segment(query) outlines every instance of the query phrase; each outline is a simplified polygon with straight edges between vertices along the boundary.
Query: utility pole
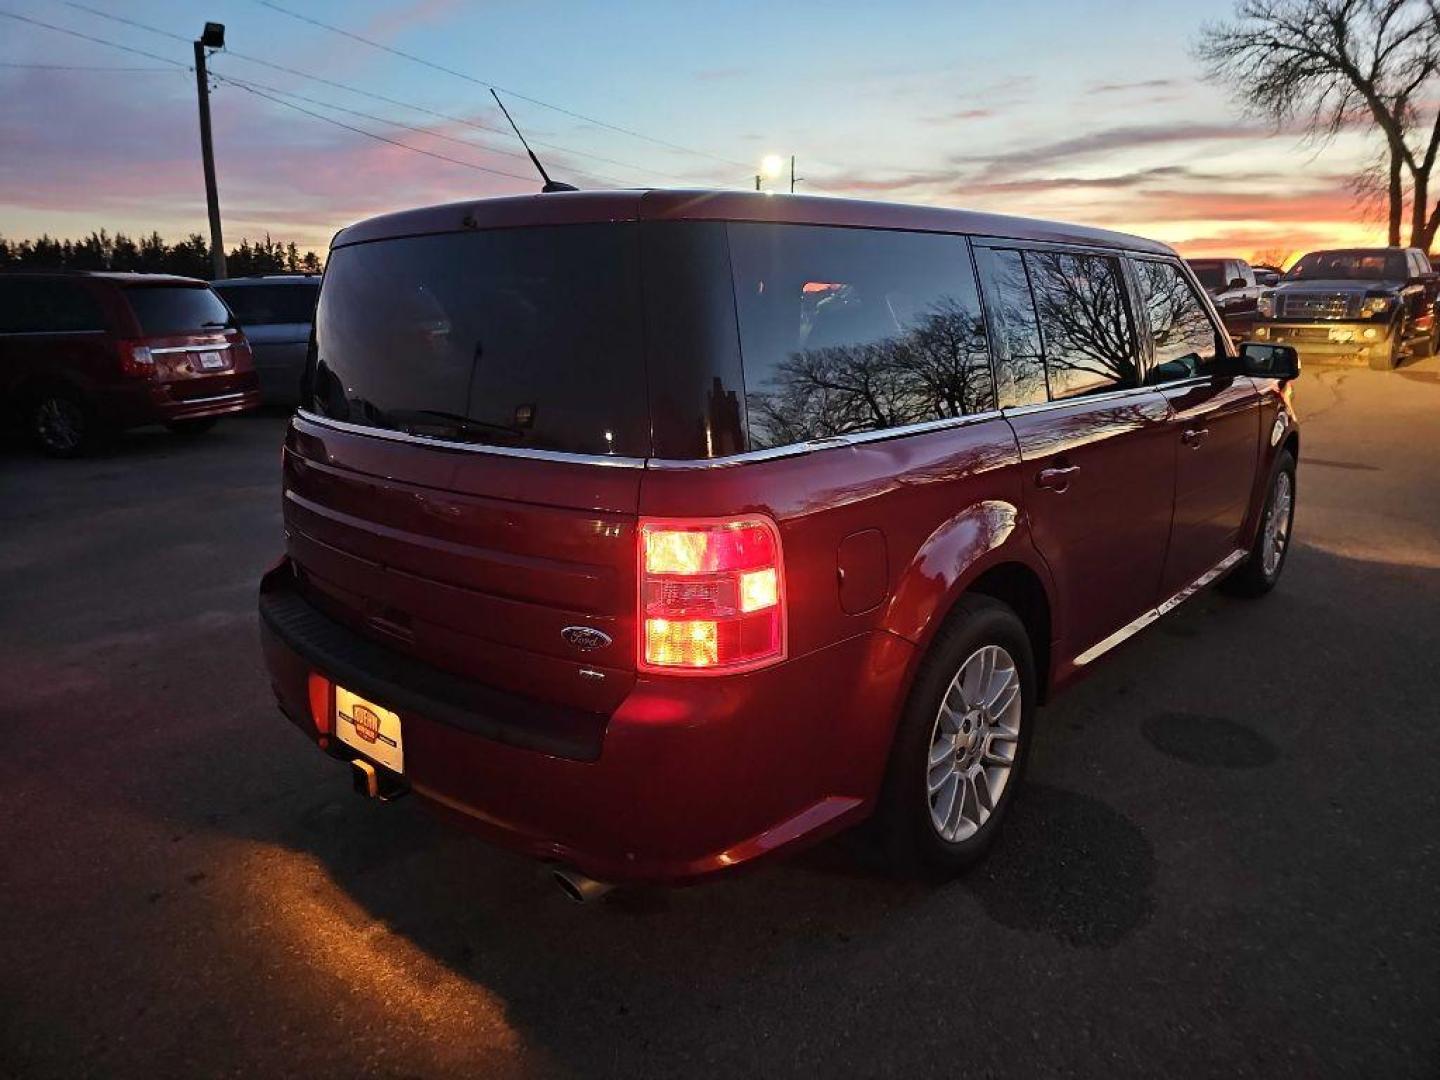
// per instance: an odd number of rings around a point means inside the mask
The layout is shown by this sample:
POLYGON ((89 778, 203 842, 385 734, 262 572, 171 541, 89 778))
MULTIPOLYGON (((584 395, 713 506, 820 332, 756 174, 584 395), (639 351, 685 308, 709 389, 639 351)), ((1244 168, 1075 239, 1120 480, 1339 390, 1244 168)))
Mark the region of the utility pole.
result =
POLYGON ((793 153, 790 157, 790 193, 793 194, 795 190, 796 176, 796 159, 793 153))
POLYGON ((755 176, 755 189, 757 192, 761 191, 761 176, 757 173, 755 176))
POLYGON ((214 280, 226 278, 226 259, 222 232, 213 154, 206 54, 206 48, 224 48, 224 24, 207 22, 201 37, 194 42, 194 61, 197 83, 202 154, 210 232, 212 271, 214 280))

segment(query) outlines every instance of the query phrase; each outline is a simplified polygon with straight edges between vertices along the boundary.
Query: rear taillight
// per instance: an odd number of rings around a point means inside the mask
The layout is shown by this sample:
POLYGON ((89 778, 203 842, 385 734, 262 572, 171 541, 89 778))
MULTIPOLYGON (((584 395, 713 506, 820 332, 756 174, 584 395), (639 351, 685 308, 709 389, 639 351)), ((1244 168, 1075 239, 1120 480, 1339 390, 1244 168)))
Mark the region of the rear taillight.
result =
POLYGON ((155 360, 150 348, 144 343, 132 341, 121 341, 119 345, 121 368, 122 373, 127 376, 147 379, 155 374, 155 360))
POLYGON ((785 602, 780 538, 774 523, 764 518, 750 517, 732 520, 641 520, 639 534, 639 668, 676 673, 725 673, 756 668, 785 658, 785 602))
POLYGON ((322 738, 330 733, 333 713, 333 698, 332 694, 333 684, 324 676, 316 672, 309 672, 307 686, 311 718, 317 732, 322 738))

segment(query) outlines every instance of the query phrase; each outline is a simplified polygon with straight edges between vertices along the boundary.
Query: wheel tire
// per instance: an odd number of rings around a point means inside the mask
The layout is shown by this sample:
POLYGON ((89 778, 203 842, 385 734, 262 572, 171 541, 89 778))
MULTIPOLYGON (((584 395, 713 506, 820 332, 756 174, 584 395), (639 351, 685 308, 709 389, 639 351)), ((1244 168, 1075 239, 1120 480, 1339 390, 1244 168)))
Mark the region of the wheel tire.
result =
POLYGON ((1233 595, 1252 597, 1262 596, 1274 588, 1279 579, 1291 546, 1296 488, 1296 462, 1290 451, 1282 451, 1271 479, 1264 510, 1255 540, 1244 562, 1222 582, 1222 589, 1233 595), (1268 561, 1265 554, 1276 542, 1277 534, 1279 539, 1278 556, 1268 561), (1277 522, 1277 504, 1283 498, 1283 530, 1277 522), (1277 532, 1272 532, 1272 524, 1276 526, 1277 532))
POLYGON ((1404 325, 1395 327, 1390 336, 1390 341, 1387 348, 1381 353, 1372 353, 1369 358, 1369 367, 1373 370, 1389 371, 1398 367, 1404 346, 1405 334, 1404 325))
POLYGON ((209 417, 195 419, 174 421, 167 424, 167 429, 174 434, 183 438, 192 438, 203 434, 211 430, 218 423, 218 418, 209 417))
POLYGON ((1034 653, 1024 626, 1011 607, 987 596, 962 596, 921 663, 893 740, 877 821, 880 839, 893 868, 901 874, 943 880, 971 865, 986 852, 999 830, 1021 780, 1028 755, 1037 691, 1034 653), (986 794, 992 791, 1003 763, 994 759, 1010 753, 998 799, 991 796, 988 815, 983 810, 979 781, 983 781, 986 794), (1001 707, 1010 685, 1001 656, 1009 659, 1020 698, 1010 709, 1001 707), (937 817, 954 824, 955 838, 943 836, 937 817), (949 756, 933 760, 946 738, 954 744, 949 756), (987 709, 976 709, 982 699, 993 692, 996 696, 987 709), (985 680, 984 655, 996 661, 985 680), (966 769, 979 778, 962 782, 966 769), (953 799, 966 797, 957 813, 953 799), (979 671, 965 672, 978 661, 979 671), (939 785, 932 793, 932 777, 939 785), (994 762, 987 771, 982 762, 994 762), (976 812, 967 819, 967 807, 976 812))
POLYGON ((42 453, 55 458, 72 458, 84 455, 99 443, 102 433, 94 410, 79 392, 63 386, 41 388, 31 396, 26 411, 26 425, 32 441, 42 453))
POLYGON ((1440 324, 1437 324, 1427 335, 1416 343, 1414 353, 1415 358, 1426 358, 1435 355, 1440 344, 1440 324))

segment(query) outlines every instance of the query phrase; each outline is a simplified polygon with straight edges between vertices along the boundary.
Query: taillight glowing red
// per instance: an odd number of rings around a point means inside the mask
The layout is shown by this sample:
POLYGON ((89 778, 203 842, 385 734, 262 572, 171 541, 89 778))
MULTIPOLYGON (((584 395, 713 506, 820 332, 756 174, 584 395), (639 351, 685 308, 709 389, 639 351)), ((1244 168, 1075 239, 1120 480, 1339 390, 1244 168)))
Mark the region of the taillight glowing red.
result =
POLYGON ((749 517, 731 520, 641 520, 639 532, 639 665, 642 670, 697 673, 723 673, 753 669, 785 658, 785 604, 780 537, 774 523, 765 518, 749 517))
POLYGON ((318 733, 323 736, 330 732, 332 723, 332 684, 325 676, 312 671, 308 677, 308 690, 309 704, 312 720, 318 733))
POLYGON ((150 378, 155 374, 156 366, 154 357, 149 346, 142 342, 132 341, 119 341, 121 370, 124 375, 139 378, 150 378))

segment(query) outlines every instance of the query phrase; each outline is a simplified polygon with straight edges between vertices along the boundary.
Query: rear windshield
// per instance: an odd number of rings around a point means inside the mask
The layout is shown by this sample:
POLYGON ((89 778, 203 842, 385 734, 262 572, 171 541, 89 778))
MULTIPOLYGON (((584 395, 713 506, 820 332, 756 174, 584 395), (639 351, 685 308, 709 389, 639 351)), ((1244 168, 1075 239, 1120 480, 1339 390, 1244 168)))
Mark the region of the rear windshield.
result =
POLYGON ((285 324, 307 324, 312 321, 319 290, 318 282, 231 286, 219 286, 215 288, 234 313, 241 326, 285 324))
POLYGON ((310 406, 322 416, 425 436, 519 448, 643 457, 651 451, 643 349, 637 227, 629 224, 599 224, 485 231, 393 239, 338 248, 330 255, 316 316, 310 406))
POLYGON ((227 327, 234 324, 230 313, 221 300, 206 286, 142 286, 126 288, 125 295, 139 322, 143 334, 147 336, 162 336, 227 327))
POLYGON ((1291 279, 1350 279, 1400 281, 1408 278, 1404 256, 1400 251, 1336 251, 1311 253, 1300 259, 1285 277, 1291 279))

